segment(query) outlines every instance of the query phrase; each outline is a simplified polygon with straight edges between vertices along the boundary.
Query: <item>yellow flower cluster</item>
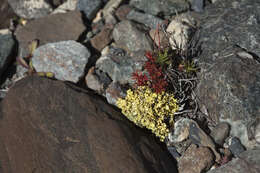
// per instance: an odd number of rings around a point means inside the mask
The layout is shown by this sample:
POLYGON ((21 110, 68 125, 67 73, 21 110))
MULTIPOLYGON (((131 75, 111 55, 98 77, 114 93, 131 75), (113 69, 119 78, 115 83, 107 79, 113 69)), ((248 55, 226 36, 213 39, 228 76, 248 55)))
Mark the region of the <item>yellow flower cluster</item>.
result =
POLYGON ((123 99, 118 99, 117 106, 122 109, 122 113, 130 120, 140 127, 145 127, 150 130, 163 141, 169 132, 169 126, 173 125, 174 114, 178 109, 177 101, 172 94, 165 92, 157 93, 153 92, 149 87, 145 86, 140 86, 135 90, 128 89, 127 96, 123 99))

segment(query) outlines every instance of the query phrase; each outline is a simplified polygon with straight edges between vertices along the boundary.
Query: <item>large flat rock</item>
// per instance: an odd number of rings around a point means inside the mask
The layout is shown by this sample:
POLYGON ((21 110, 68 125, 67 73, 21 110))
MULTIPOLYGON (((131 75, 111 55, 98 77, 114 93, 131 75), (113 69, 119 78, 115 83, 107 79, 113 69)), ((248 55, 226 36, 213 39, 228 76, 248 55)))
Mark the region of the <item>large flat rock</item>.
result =
POLYGON ((29 77, 20 81, 11 89, 6 97, 1 104, 0 131, 0 143, 2 146, 0 152, 0 171, 7 173, 11 172, 16 173, 33 173, 31 172, 44 173, 52 172, 59 173, 69 173, 73 172, 82 173, 120 173, 124 172, 131 173, 173 173, 177 172, 174 162, 164 146, 158 143, 154 137, 138 128, 131 123, 118 111, 109 105, 102 99, 96 95, 78 88, 67 83, 36 77, 29 77))

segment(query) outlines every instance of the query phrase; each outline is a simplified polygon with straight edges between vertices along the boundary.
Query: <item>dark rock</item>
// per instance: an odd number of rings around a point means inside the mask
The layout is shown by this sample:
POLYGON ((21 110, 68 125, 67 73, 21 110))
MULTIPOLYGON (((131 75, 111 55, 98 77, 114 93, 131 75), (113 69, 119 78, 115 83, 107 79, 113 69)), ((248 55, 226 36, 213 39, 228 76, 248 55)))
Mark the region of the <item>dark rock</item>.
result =
POLYGON ((223 122, 221 123, 220 123, 215 127, 214 128, 211 132, 210 135, 214 140, 214 142, 220 146, 222 146, 224 144, 225 140, 228 136, 229 135, 230 127, 228 123, 223 122))
POLYGON ((203 12, 204 4, 204 0, 188 0, 192 2, 190 2, 191 4, 191 9, 197 12, 203 12))
POLYGON ((35 50, 33 54, 32 63, 34 67, 37 72, 50 72, 54 73, 56 79, 74 82, 77 83, 84 74, 85 67, 88 62, 90 56, 90 52, 86 47, 75 41, 71 40, 72 41, 64 41, 53 43, 49 43, 41 46, 35 50))
POLYGON ((243 152, 245 151, 245 149, 243 145, 242 145, 240 141, 237 137, 233 137, 229 139, 228 142, 228 147, 232 154, 237 157, 238 156, 243 152))
POLYGON ((181 12, 187 11, 189 8, 189 4, 186 2, 182 0, 131 0, 129 4, 149 14, 155 15, 156 16, 160 14, 160 15, 164 15, 171 16, 176 14, 176 12, 180 13, 181 12))
POLYGON ((239 158, 234 159, 226 164, 220 167, 213 170, 208 171, 208 173, 259 173, 260 171, 260 150, 258 147, 257 149, 251 150, 246 151, 241 154, 240 154, 239 158))
POLYGON ((90 42, 93 47, 99 51, 100 51, 108 45, 112 40, 112 28, 108 27, 105 26, 101 31, 102 32, 100 32, 91 39, 90 42))
POLYGON ((139 23, 141 23, 149 27, 154 29, 158 27, 157 26, 162 24, 163 22, 163 20, 157 17, 150 14, 144 13, 142 13, 134 9, 132 10, 128 13, 126 17, 127 17, 128 20, 132 20, 135 21, 139 23))
POLYGON ((128 13, 132 10, 132 7, 129 5, 122 5, 116 10, 115 14, 116 16, 120 21, 128 19, 126 17, 128 13))
POLYGON ((214 162, 214 155, 209 148, 205 147, 197 147, 196 145, 192 144, 185 152, 183 156, 180 159, 178 163, 178 167, 179 173, 201 173, 206 171, 210 169, 214 162))
POLYGON ((121 84, 133 84, 134 82, 132 78, 132 73, 139 68, 135 65, 135 61, 130 57, 126 55, 120 56, 122 55, 110 54, 108 55, 101 56, 97 61, 95 67, 99 70, 108 74, 108 75, 112 80, 114 82, 118 82, 121 84))
POLYGON ((18 28, 16 32, 15 33, 17 39, 19 43, 20 48, 23 50, 23 56, 27 56, 28 52, 27 48, 29 42, 35 39, 39 39, 41 45, 48 43, 69 40, 77 40, 82 33, 86 29, 84 24, 83 23, 82 16, 80 12, 76 11, 72 12, 65 13, 50 15, 46 17, 31 21, 23 27, 18 28))
POLYGON ((168 146, 167 148, 168 150, 175 159, 177 159, 181 157, 180 152, 179 154, 176 148, 172 146, 168 146))
POLYGON ((231 136, 236 136, 241 140, 242 144, 248 148, 253 148, 258 144, 252 144, 248 132, 248 125, 255 121, 260 112, 260 82, 260 64, 254 59, 241 56, 241 51, 248 55, 255 55, 251 57, 260 57, 260 25, 258 16, 260 16, 260 1, 249 0, 247 1, 221 1, 221 3, 216 3, 205 8, 205 14, 202 19, 202 25, 201 36, 204 43, 202 46, 203 51, 199 59, 199 65, 201 68, 201 73, 199 74, 200 82, 197 88, 198 89, 197 96, 207 108, 211 119, 216 122, 228 122, 231 127, 231 136))
POLYGON ((122 21, 116 25, 113 31, 113 37, 117 45, 125 49, 130 52, 133 51, 144 50, 148 50, 146 51, 152 50, 152 44, 150 40, 146 35, 145 33, 139 30, 133 22, 127 20, 123 20, 125 21, 122 21))
POLYGON ((0 125, 1 149, 0 160, 2 171, 11 170, 18 173, 47 172, 63 173, 68 172, 87 173, 97 173, 101 172, 114 173, 128 172, 129 173, 145 172, 162 173, 177 173, 176 167, 173 160, 167 150, 165 146, 161 146, 156 143, 154 137, 138 128, 112 107, 103 100, 95 95, 67 83, 36 77, 29 77, 16 83, 1 104, 1 116, 0 125))
POLYGON ((100 0, 78 0, 77 7, 78 10, 83 11, 83 12, 89 20, 92 20, 93 19, 100 8, 102 4, 102 1, 100 0))
POLYGON ((0 30, 0 76, 1 76, 3 72, 7 67, 12 60, 14 58, 12 57, 13 53, 12 51, 14 50, 15 42, 13 38, 12 33, 7 29, 2 29, 4 30, 0 30))
POLYGON ((9 4, 8 4, 7 0, 1 0, 0 7, 0 29, 4 29, 9 28, 10 24, 10 20, 16 17, 16 16, 13 10, 9 4))
POLYGON ((44 0, 47 2, 54 8, 55 8, 66 2, 68 0, 44 0))
POLYGON ((17 15, 26 19, 40 18, 46 16, 50 13, 52 12, 52 7, 44 0, 37 0, 39 1, 31 0, 8 0, 8 2, 14 11, 17 15))

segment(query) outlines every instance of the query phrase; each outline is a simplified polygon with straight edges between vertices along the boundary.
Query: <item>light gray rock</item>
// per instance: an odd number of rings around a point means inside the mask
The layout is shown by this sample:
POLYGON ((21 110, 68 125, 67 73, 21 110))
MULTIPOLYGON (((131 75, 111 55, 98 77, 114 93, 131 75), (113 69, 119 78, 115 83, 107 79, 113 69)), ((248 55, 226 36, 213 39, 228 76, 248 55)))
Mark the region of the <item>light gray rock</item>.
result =
POLYGON ((150 39, 146 35, 146 34, 139 30, 133 22, 127 20, 123 20, 125 21, 122 21, 116 25, 113 31, 113 37, 117 45, 126 50, 131 52, 132 51, 145 50, 150 51, 148 50, 152 50, 152 43, 150 39))
POLYGON ((13 49, 15 45, 15 41, 14 40, 11 32, 7 29, 4 29, 0 30, 0 76, 1 76, 3 72, 12 60, 12 57, 11 57, 13 49))
POLYGON ((149 14, 156 15, 161 14, 169 16, 175 15, 177 11, 179 13, 185 11, 189 9, 189 4, 186 2, 182 0, 131 0, 129 4, 149 14))
POLYGON ((130 11, 127 16, 126 16, 128 20, 132 20, 143 24, 151 28, 157 28, 158 24, 161 25, 163 22, 163 20, 157 17, 150 14, 144 13, 142 13, 134 9, 130 11))
POLYGON ((33 54, 32 63, 37 72, 50 72, 54 73, 55 77, 56 78, 60 80, 67 81, 78 82, 79 78, 83 76, 84 74, 84 70, 90 56, 90 53, 87 48, 82 45, 81 44, 71 40, 72 41, 64 41, 53 43, 49 43, 44 45, 37 48, 33 54))
POLYGON ((77 7, 78 10, 83 11, 83 12, 89 20, 92 20, 93 19, 100 8, 102 4, 102 1, 100 0, 78 0, 77 7))
POLYGON ((30 19, 43 17, 46 16, 52 12, 52 8, 48 3, 43 0, 8 0, 8 2, 13 9, 14 11, 17 15, 26 19, 30 19))

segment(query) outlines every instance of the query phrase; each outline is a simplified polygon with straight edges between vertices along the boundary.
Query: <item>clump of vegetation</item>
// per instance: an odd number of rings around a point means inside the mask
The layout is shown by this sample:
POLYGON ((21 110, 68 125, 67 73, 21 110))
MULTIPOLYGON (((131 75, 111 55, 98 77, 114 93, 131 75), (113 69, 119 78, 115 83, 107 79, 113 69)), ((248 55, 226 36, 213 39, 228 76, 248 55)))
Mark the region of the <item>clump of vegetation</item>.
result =
MULTIPOLYGON (((144 65, 144 71, 137 71, 133 73, 133 78, 136 82, 133 88, 129 89, 125 98, 118 99, 117 106, 122 109, 122 113, 130 120, 140 127, 144 127, 151 130, 163 142, 174 124, 174 120, 177 115, 193 117, 196 116, 197 106, 196 97, 193 91, 196 85, 197 80, 196 73, 198 69, 197 65, 193 59, 200 54, 200 44, 197 36, 194 32, 194 37, 191 38, 188 43, 186 49, 182 49, 177 47, 173 50, 169 44, 167 48, 162 48, 159 41, 159 46, 152 52, 146 52, 145 57, 146 55, 147 60, 144 65)), ((167 34, 165 28, 161 28, 164 33, 167 34)), ((156 32, 159 38, 158 27, 156 32)))

